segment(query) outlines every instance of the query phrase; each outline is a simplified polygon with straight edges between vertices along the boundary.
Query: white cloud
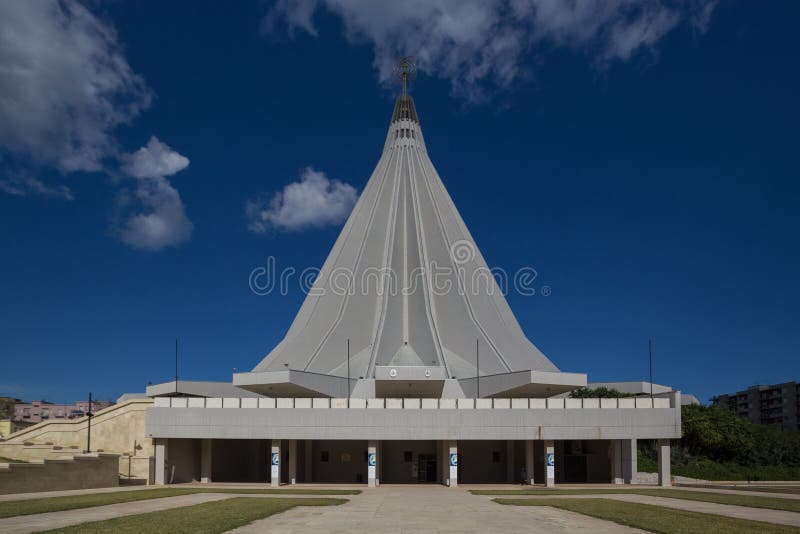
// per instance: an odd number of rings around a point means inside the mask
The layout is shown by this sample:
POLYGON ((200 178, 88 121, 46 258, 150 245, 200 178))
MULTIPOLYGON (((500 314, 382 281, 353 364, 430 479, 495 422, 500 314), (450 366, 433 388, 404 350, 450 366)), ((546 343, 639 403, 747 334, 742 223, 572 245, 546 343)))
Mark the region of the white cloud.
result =
POLYGON ((554 46, 560 46, 589 55, 600 65, 616 60, 628 60, 639 51, 651 51, 662 37, 681 23, 691 24, 699 31, 705 31, 717 0, 410 0, 402 2, 376 2, 372 0, 279 0, 265 17, 261 27, 265 32, 274 33, 282 21, 292 35, 298 29, 315 36, 319 33, 312 21, 317 11, 324 9, 337 15, 343 22, 346 36, 352 43, 367 43, 373 46, 375 67, 382 82, 388 81, 397 58, 406 55, 415 55, 419 70, 450 81, 454 93, 471 100, 481 100, 489 90, 508 88, 527 74, 537 55, 554 46))
POLYGON ((132 70, 123 53, 112 25, 99 19, 80 3, 74 0, 0 1, 0 129, 0 149, 24 156, 34 163, 54 166, 63 172, 102 170, 102 160, 117 153, 112 130, 118 125, 129 122, 151 103, 151 94, 142 78, 132 70))
POLYGON ((153 135, 147 145, 132 154, 126 154, 121 157, 123 164, 121 169, 125 174, 137 178, 149 178, 170 176, 186 168, 189 164, 189 159, 175 151, 165 144, 162 143, 153 135))
POLYGON ((271 228, 287 231, 295 231, 309 228, 340 224, 347 218, 357 199, 357 192, 352 186, 337 180, 331 180, 323 173, 308 167, 302 171, 300 181, 288 184, 279 192, 275 192, 269 200, 264 196, 248 201, 245 208, 249 229, 256 233, 264 233, 271 228))
POLYGON ((145 250, 157 250, 191 240, 193 225, 186 215, 184 205, 177 190, 169 182, 166 177, 185 169, 189 164, 189 160, 152 136, 147 145, 134 153, 121 156, 123 162, 122 171, 135 179, 134 191, 127 191, 120 196, 119 206, 121 214, 115 232, 123 242, 135 248, 145 250))
POLYGON ((37 178, 26 174, 14 174, 7 178, 0 180, 0 191, 9 194, 17 196, 23 196, 36 195, 53 198, 58 198, 66 200, 73 200, 74 196, 70 188, 63 185, 54 186, 46 184, 37 178))

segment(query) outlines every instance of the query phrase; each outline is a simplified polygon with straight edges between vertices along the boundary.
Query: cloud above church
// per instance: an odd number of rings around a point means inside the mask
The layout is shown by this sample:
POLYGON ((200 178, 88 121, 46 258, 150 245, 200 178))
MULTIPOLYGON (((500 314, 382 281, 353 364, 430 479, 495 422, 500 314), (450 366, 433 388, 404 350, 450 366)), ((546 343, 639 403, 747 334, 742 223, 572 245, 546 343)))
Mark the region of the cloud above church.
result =
POLYGON ((15 196, 30 196, 35 195, 50 198, 55 198, 65 200, 73 200, 74 196, 71 189, 64 185, 50 185, 35 177, 23 172, 11 173, 9 176, 0 180, 0 192, 15 196))
POLYGON ((271 229, 282 231, 295 231, 341 224, 350 213, 358 197, 356 190, 350 185, 335 179, 329 179, 324 172, 308 167, 301 172, 300 180, 286 185, 282 190, 269 195, 260 195, 246 203, 245 210, 249 230, 256 233, 265 233, 271 229))
POLYGON ((102 170, 104 159, 115 154, 117 149, 113 133, 115 127, 129 122, 151 104, 151 93, 141 76, 134 72, 125 57, 113 26, 92 14, 84 5, 72 0, 0 1, 0 129, 0 150, 19 155, 34 163, 55 167, 63 172, 102 170))
POLYGON ((153 136, 146 146, 133 153, 122 156, 122 171, 135 180, 132 187, 123 190, 118 199, 118 216, 113 230, 120 240, 134 248, 152 251, 179 244, 190 240, 194 226, 185 213, 185 208, 180 195, 167 178, 185 169, 189 164, 189 159, 175 151, 153 136))
POLYGON ((132 122, 152 102, 152 93, 141 76, 129 65, 112 23, 93 13, 86 4, 74 0, 0 1, 0 153, 7 177, 0 180, 0 192, 17 196, 40 196, 73 200, 73 192, 66 185, 52 185, 33 175, 38 168, 51 167, 63 174, 79 172, 103 172, 115 177, 121 174, 128 178, 112 181, 121 185, 110 232, 126 244, 139 250, 156 250, 188 241, 193 230, 179 193, 167 178, 186 168, 190 161, 153 136, 144 148, 129 154, 121 149, 114 133, 118 126, 132 122))
POLYGON ((661 38, 680 25, 687 25, 699 32, 705 32, 717 0, 433 0, 402 2, 376 2, 372 0, 278 0, 262 20, 262 30, 270 35, 285 30, 293 37, 300 30, 316 37, 319 33, 314 18, 320 11, 327 11, 341 19, 346 37, 353 44, 369 44, 374 50, 374 65, 381 82, 389 82, 397 57, 415 55, 418 68, 426 73, 449 81, 454 94, 472 101, 481 100, 493 91, 508 89, 517 81, 530 75, 532 66, 546 51, 561 47, 588 56, 599 67, 615 61, 625 61, 640 53, 654 53, 661 38))

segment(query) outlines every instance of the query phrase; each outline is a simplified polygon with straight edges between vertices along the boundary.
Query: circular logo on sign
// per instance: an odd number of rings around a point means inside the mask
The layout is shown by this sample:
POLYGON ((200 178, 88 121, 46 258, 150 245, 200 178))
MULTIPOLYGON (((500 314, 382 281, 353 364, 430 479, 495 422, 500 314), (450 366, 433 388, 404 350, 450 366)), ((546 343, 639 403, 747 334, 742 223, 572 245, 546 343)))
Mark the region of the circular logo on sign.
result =
POLYGON ((396 377, 397 373, 397 370, 393 368, 394 369, 391 369, 389 374, 390 374, 391 377, 396 377))
POLYGON ((452 454, 450 454, 450 465, 453 466, 458 466, 458 454, 454 453, 452 454))
POLYGON ((272 453, 271 459, 271 463, 274 467, 275 466, 279 465, 279 453, 272 453))
POLYGON ((554 454, 552 453, 548 453, 546 456, 546 462, 547 466, 554 466, 554 454))
POLYGON ((371 466, 376 466, 376 454, 374 453, 370 453, 368 456, 368 465, 371 466))

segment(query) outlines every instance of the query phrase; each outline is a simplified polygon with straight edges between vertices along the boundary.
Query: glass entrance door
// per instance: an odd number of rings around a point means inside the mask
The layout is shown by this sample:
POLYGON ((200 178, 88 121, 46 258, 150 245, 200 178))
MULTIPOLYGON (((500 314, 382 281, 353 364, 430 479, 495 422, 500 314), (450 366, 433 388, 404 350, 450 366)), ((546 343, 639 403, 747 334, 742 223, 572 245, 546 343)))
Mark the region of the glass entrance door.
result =
POLYGON ((437 483, 437 462, 436 455, 430 455, 420 454, 418 458, 419 463, 418 482, 421 483, 437 483))

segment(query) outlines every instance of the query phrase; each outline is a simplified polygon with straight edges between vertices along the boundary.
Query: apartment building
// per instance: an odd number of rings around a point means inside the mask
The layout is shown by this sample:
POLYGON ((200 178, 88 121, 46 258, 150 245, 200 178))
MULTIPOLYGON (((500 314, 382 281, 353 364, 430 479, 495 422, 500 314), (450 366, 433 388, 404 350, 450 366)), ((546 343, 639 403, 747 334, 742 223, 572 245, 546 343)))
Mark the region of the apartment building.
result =
POLYGON ((712 404, 734 412, 739 416, 747 419, 756 424, 766 424, 779 425, 788 430, 800 430, 800 421, 798 421, 798 412, 800 412, 800 383, 794 381, 771 385, 756 385, 735 393, 718 395, 712 398, 712 404))

